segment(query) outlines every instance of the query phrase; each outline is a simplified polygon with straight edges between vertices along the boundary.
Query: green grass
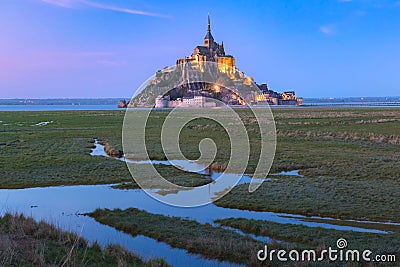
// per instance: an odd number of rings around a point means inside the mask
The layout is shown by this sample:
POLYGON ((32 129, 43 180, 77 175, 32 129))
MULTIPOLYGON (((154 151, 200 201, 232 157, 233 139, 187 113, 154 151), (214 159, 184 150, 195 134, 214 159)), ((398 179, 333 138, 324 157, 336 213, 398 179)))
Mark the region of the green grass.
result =
MULTIPOLYGON (((235 208, 273 211, 344 218, 399 221, 400 189, 400 146, 399 142, 400 124, 400 109, 396 108, 353 109, 349 108, 314 109, 300 108, 302 109, 273 109, 277 130, 277 150, 271 172, 298 169, 305 177, 282 178, 264 184, 259 190, 252 194, 246 193, 246 186, 239 186, 217 202, 218 205, 235 208)), ((122 149, 121 136, 124 111, 47 111, 45 112, 0 112, 2 123, 11 125, 0 128, 0 188, 18 188, 57 185, 123 183, 133 182, 131 176, 124 162, 102 157, 93 157, 88 154, 94 138, 107 142, 116 149, 122 149), (54 121, 46 126, 30 126, 42 121, 54 121)), ((218 147, 216 162, 222 166, 230 156, 230 145, 225 131, 217 124, 205 119, 197 119, 185 126, 181 133, 181 148, 187 157, 195 159, 199 156, 198 145, 200 140, 206 137, 214 138, 218 147)), ((160 126, 169 111, 152 111, 146 132, 148 149, 151 158, 160 159, 165 158, 160 143, 160 126)), ((248 128, 252 148, 247 172, 251 173, 257 167, 259 148, 259 135, 250 110, 236 110, 248 128)), ((198 185, 208 181, 207 178, 166 167, 160 170, 177 183, 198 185)), ((129 187, 134 188, 137 186, 133 183, 129 187)))
MULTIPOLYGON (((273 110, 277 129, 277 149, 272 171, 276 172, 284 170, 301 169, 301 173, 314 177, 325 175, 347 178, 370 178, 397 179, 400 172, 400 167, 398 163, 400 158, 400 109, 279 109, 273 110)), ((223 128, 216 123, 206 119, 196 119, 187 124, 181 132, 181 149, 188 158, 194 159, 200 156, 198 149, 199 141, 206 137, 214 138, 219 149, 215 161, 226 162, 230 154, 230 146, 229 139, 223 128)), ((160 140, 160 127, 168 111, 153 111, 148 123, 147 135, 149 154, 154 157, 163 158, 160 140)), ((257 165, 258 161, 260 138, 257 126, 254 122, 254 118, 249 110, 236 110, 248 129, 252 149, 248 166, 247 172, 251 173, 257 165)))
MULTIPOLYGON (((94 138, 109 142, 117 149, 122 149, 121 135, 124 112, 120 111, 65 111, 59 112, 54 111, 50 112, 0 112, 0 120, 5 124, 11 124, 0 129, 0 188, 18 188, 66 185, 105 184, 131 182, 132 188, 137 188, 124 162, 109 158, 90 156, 90 151, 93 146, 94 138), (31 126, 43 121, 53 121, 53 123, 43 126, 31 126)), ((157 166, 156 168, 168 179, 180 185, 187 186, 196 186, 209 183, 210 179, 202 175, 181 172, 171 166, 157 166)))
MULTIPOLYGON (((257 251, 263 248, 265 244, 247 236, 243 236, 231 230, 180 218, 153 214, 133 208, 124 210, 116 209, 115 210, 99 209, 86 215, 93 217, 97 221, 133 235, 144 235, 169 244, 173 247, 184 249, 191 253, 201 254, 205 258, 221 260, 244 264, 248 266, 258 266, 264 264, 256 259, 257 251)), ((267 221, 236 218, 215 220, 217 224, 241 230, 245 233, 268 237, 273 240, 267 244, 270 249, 284 249, 288 251, 294 249, 300 251, 306 249, 314 249, 318 252, 329 247, 336 248, 336 241, 340 238, 345 238, 349 244, 348 249, 357 249, 361 251, 367 249, 372 251, 375 255, 379 254, 400 256, 400 233, 384 234, 362 233, 350 231, 345 231, 289 224, 283 224, 267 221)), ((289 266, 310 266, 306 263, 289 262, 289 266)), ((319 263, 311 264, 311 266, 329 266, 329 262, 324 261, 319 263)), ((282 265, 278 262, 268 262, 269 265, 282 265)), ((362 264, 356 264, 353 266, 362 266, 362 264)))
POLYGON ((97 221, 128 233, 134 236, 139 234, 144 235, 169 244, 173 247, 184 249, 191 253, 201 254, 204 258, 223 260, 250 265, 257 265, 256 252, 263 247, 263 243, 241 235, 226 229, 212 226, 209 224, 201 224, 195 221, 153 214, 133 208, 124 210, 116 209, 115 210, 99 209, 91 213, 86 214, 92 217, 97 221))
MULTIPOLYGON (((400 222, 400 134, 400 108, 351 109, 277 109, 273 110, 277 129, 277 150, 271 172, 276 172, 299 169, 303 177, 273 176, 279 180, 265 182, 255 193, 249 194, 246 185, 239 186, 215 203, 220 206, 250 210, 270 211, 341 218, 400 222)), ((46 111, 42 112, 0 112, 0 184, 0 188, 20 188, 56 185, 115 184, 122 189, 137 188, 124 162, 104 157, 93 157, 88 154, 95 138, 108 143, 117 150, 122 149, 121 135, 124 111, 46 111), (30 126, 43 121, 54 121, 46 126, 30 126)), ((124 211, 99 210, 91 214, 99 221, 135 235, 140 233, 205 256, 210 258, 257 265, 257 261, 250 256, 264 245, 226 229, 192 221, 166 217, 132 209, 124 211)), ((339 236, 347 238, 350 245, 363 247, 370 245, 378 251, 398 253, 399 241, 397 227, 390 228, 395 233, 389 235, 365 234, 267 222, 235 219, 217 221, 250 233, 265 235, 285 241, 277 246, 320 248, 334 243, 339 236)), ((13 250, 1 249, 2 263, 36 265, 42 261, 51 264, 61 265, 71 247, 68 242, 61 249, 58 239, 52 241, 49 228, 41 235, 34 231, 32 235, 25 236, 26 244, 14 243, 9 233, 10 218, 1 219, 5 239, 13 250), (23 255, 16 259, 13 255, 23 255)), ((230 155, 230 146, 226 132, 217 124, 205 119, 197 119, 185 126, 180 135, 181 148, 187 157, 194 159, 200 156, 198 149, 199 141, 206 137, 215 139, 218 149, 216 161, 219 165, 225 164, 230 155)), ((160 126, 169 111, 152 111, 146 134, 150 158, 165 159, 160 142, 160 126)), ((251 151, 247 172, 251 174, 257 166, 260 140, 257 127, 249 110, 237 110, 249 132, 251 151)), ((95 246, 91 248, 82 241, 83 247, 88 248, 86 254, 76 249, 70 265, 79 265, 83 259, 96 262, 99 255, 112 265, 116 259, 131 260, 127 252, 121 252, 124 256, 116 256, 112 249, 108 252, 95 246)), ((155 166, 167 179, 184 186, 200 185, 210 181, 206 176, 184 172, 170 166, 155 166)), ((330 221, 334 224, 346 224, 339 221, 330 221)), ((30 233, 24 228, 18 232, 30 233)), ((381 226, 389 230, 389 226, 381 226)))
POLYGON ((303 177, 282 177, 277 180, 269 181, 265 183, 256 191, 252 193, 248 193, 248 185, 243 185, 237 186, 230 192, 222 198, 214 203, 219 206, 249 210, 281 212, 295 214, 322 216, 346 219, 355 219, 385 221, 399 221, 400 215, 400 211, 398 208, 400 197, 400 181, 389 179, 366 179, 326 177, 317 177, 313 178, 303 177))
POLYGON ((93 157, 89 155, 92 144, 93 138, 110 139, 120 132, 123 115, 121 111, 83 111, 67 112, 0 112, 0 119, 5 124, 11 124, 0 129, 0 143, 18 139, 18 142, 8 145, 0 145, 0 188, 19 188, 58 185, 70 185, 115 183, 123 181, 130 181, 131 177, 125 163, 101 157, 93 157), (30 126, 43 121, 53 121, 53 123, 43 126, 30 126), (23 126, 16 125, 23 122, 23 126))
POLYGON ((27 218, 22 215, 13 215, 7 214, 0 218, 0 265, 3 266, 161 266, 169 266, 163 260, 157 259, 152 259, 148 261, 144 261, 138 256, 133 254, 121 246, 115 245, 107 245, 103 250, 96 242, 92 245, 88 245, 87 241, 73 234, 56 229, 55 227, 44 222, 36 222, 31 218, 27 218))

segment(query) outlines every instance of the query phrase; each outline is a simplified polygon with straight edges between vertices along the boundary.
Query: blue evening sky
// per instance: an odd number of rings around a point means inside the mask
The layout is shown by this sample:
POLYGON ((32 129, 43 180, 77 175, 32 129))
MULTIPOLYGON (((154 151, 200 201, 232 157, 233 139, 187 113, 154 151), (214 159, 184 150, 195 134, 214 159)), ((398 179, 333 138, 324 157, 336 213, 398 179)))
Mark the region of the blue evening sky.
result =
POLYGON ((295 90, 299 96, 311 97, 384 96, 400 95, 400 0, 325 0, 203 1, 83 0, 0 0, 0 98, 117 97, 130 97, 136 88, 157 70, 175 64, 176 59, 190 55, 194 47, 202 44, 207 27, 207 12, 211 13, 212 33, 217 42, 224 41, 225 51, 235 57, 238 68, 254 78, 257 83, 268 83, 270 88, 278 91, 295 90))

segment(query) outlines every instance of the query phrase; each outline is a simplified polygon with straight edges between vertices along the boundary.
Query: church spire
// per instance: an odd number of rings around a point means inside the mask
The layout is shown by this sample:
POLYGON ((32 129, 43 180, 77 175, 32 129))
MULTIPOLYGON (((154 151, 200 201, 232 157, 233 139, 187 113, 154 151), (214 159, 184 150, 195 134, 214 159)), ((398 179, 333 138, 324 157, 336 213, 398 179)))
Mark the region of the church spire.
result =
POLYGON ((208 32, 211 32, 211 27, 210 18, 210 14, 208 11, 208 32))
POLYGON ((208 47, 213 43, 214 39, 211 33, 211 26, 210 19, 210 15, 208 12, 208 29, 205 37, 204 38, 204 45, 208 47))

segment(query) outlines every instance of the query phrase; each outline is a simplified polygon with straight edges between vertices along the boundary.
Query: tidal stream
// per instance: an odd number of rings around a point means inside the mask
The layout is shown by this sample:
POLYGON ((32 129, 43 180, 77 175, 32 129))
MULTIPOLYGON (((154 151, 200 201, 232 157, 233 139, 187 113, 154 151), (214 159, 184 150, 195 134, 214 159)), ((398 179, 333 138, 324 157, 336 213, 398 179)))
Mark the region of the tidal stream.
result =
MULTIPOLYGON (((232 217, 272 221, 280 223, 299 224, 311 227, 320 227, 330 229, 359 231, 357 232, 386 233, 385 231, 348 226, 342 226, 326 223, 311 222, 303 221, 305 217, 300 215, 268 212, 260 212, 219 207, 213 204, 192 208, 186 208, 171 206, 160 202, 150 197, 141 189, 126 190, 114 189, 109 185, 84 185, 80 186, 65 186, 19 189, 0 189, 0 214, 9 213, 22 213, 37 220, 44 220, 57 226, 62 229, 76 233, 91 242, 97 241, 103 246, 109 243, 122 245, 144 258, 161 257, 174 266, 236 266, 236 264, 205 259, 199 255, 189 254, 186 250, 173 248, 167 244, 141 235, 135 237, 99 223, 92 218, 80 214, 93 211, 98 208, 123 209, 134 207, 151 213, 177 217, 194 220, 200 223, 209 223, 215 225, 214 220, 232 217)), ((109 157, 104 151, 104 147, 96 142, 91 155, 109 157)), ((188 171, 193 170, 193 166, 198 169, 194 162, 174 162, 174 165, 178 165, 183 169, 188 171)), ((248 183, 251 178, 245 174, 239 183, 248 183)), ((157 161, 152 164, 160 164, 171 165, 171 162, 157 161)), ((253 236, 253 238, 267 242, 269 238, 253 236)), ((288 175, 299 175, 296 171, 288 173, 288 175)), ((217 177, 219 173, 212 173, 211 178, 217 177)), ((118 160, 126 160, 122 158, 118 160)))

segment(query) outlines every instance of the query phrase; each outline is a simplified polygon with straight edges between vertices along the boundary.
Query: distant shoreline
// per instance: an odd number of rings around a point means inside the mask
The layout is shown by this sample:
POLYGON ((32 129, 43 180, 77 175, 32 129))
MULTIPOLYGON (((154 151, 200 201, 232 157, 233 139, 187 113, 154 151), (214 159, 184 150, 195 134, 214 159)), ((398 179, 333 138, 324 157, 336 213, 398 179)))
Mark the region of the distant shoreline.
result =
MULTIPOLYGON (((79 106, 61 105, 0 105, 0 112, 23 112, 38 111, 36 112, 44 111, 42 112, 49 111, 110 111, 125 111, 127 108, 119 108, 115 105, 83 105, 79 106)), ((400 103, 394 105, 360 105, 352 104, 354 105, 346 104, 318 104, 298 106, 288 106, 286 105, 270 106, 271 109, 340 109, 363 108, 400 108, 400 103)), ((246 107, 233 107, 233 109, 242 109, 246 107)), ((172 110, 172 108, 158 109, 161 110, 172 110)))
MULTIPOLYGON (((75 99, 59 98, 57 99, 0 99, 0 111, 41 111, 90 110, 119 110, 118 105, 119 101, 125 98, 79 98, 75 99)), ((400 107, 400 97, 391 96, 393 97, 368 97, 328 98, 304 98, 302 107, 288 106, 269 106, 272 108, 349 108, 369 108, 400 107)))

